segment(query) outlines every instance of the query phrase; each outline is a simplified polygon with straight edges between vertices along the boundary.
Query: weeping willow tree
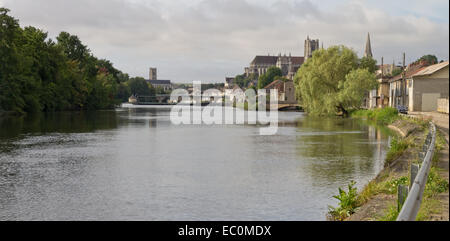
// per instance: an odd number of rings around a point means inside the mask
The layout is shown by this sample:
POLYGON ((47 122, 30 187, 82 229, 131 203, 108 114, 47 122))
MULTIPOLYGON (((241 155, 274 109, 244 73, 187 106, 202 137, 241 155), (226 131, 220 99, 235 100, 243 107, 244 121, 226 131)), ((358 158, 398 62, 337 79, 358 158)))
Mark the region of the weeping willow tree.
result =
POLYGON ((340 113, 347 116, 349 109, 356 109, 360 107, 362 102, 369 90, 377 88, 377 83, 375 73, 374 75, 376 61, 359 60, 354 51, 344 46, 334 46, 325 50, 323 49, 315 51, 312 58, 309 58, 300 68, 294 78, 297 97, 303 107, 309 114, 316 115, 331 115, 340 113))

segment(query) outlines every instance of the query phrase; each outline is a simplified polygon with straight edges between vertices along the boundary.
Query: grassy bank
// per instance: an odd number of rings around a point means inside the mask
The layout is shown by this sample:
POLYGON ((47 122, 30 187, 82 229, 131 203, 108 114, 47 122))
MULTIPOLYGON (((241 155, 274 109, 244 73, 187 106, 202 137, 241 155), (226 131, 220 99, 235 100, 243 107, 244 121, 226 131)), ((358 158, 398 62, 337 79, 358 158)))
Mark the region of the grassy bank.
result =
MULTIPOLYGON (((328 219, 339 221, 350 219, 351 220, 378 220, 383 221, 396 220, 398 213, 396 202, 397 188, 399 184, 409 185, 409 170, 411 162, 418 162, 418 154, 429 130, 427 127, 429 122, 399 116, 395 109, 391 109, 369 110, 363 110, 352 113, 353 118, 362 118, 386 125, 392 125, 406 134, 406 136, 395 136, 392 140, 386 157, 384 170, 373 180, 366 185, 359 193, 355 187, 355 183, 351 182, 345 190, 339 189, 338 195, 334 196, 339 202, 337 207, 329 207, 328 219), (380 209, 375 212, 367 211, 368 209, 380 209), (353 215, 359 211, 357 218, 352 219, 353 215), (366 206, 366 212, 360 211, 366 206)), ((441 206, 437 196, 441 193, 448 191, 448 182, 439 175, 439 170, 436 165, 439 161, 439 152, 444 148, 445 140, 441 134, 437 133, 435 153, 433 160, 433 165, 430 171, 425 189, 421 208, 416 220, 429 220, 432 215, 440 212, 441 206)))
POLYGON ((399 118, 398 112, 396 108, 387 107, 382 109, 360 110, 353 111, 350 113, 350 117, 355 118, 361 118, 373 121, 379 124, 386 125, 390 124, 399 118))

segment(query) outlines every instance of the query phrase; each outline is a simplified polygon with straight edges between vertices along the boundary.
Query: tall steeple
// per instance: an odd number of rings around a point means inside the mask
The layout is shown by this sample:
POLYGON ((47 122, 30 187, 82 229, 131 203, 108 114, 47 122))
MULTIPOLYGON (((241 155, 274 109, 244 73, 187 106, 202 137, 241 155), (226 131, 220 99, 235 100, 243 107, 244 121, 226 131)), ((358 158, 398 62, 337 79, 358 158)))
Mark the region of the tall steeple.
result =
POLYGON ((367 37, 365 48, 364 57, 373 57, 372 52, 370 39, 370 35, 368 32, 367 37))

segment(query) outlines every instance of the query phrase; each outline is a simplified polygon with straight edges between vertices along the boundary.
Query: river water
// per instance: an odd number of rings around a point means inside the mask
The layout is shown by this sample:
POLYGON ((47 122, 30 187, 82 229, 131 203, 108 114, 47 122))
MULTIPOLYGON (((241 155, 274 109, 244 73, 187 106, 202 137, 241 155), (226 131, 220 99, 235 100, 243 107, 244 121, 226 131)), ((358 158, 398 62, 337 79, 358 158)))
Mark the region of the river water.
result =
POLYGON ((354 179, 361 188, 382 169, 389 136, 387 131, 371 126, 360 120, 333 118, 312 118, 298 112, 279 112, 280 126, 275 136, 259 136, 259 126, 249 125, 172 125, 169 119, 170 107, 158 106, 124 106, 113 111, 101 111, 88 113, 70 112, 32 115, 20 118, 4 118, 0 120, 0 220, 324 220, 328 205, 337 205, 332 197, 340 186, 345 186, 354 179))

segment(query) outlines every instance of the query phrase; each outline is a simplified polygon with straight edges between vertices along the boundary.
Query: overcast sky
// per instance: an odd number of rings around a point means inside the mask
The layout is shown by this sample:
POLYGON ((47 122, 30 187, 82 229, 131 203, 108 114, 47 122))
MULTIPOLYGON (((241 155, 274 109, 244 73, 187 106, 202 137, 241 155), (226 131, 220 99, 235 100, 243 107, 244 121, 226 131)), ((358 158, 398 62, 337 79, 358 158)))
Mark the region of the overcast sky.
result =
POLYGON ((163 79, 170 79, 175 82, 188 82, 194 80, 200 80, 206 82, 223 82, 225 77, 241 74, 255 55, 262 55, 283 53, 303 56, 303 44, 307 35, 324 43, 325 47, 341 44, 351 47, 361 56, 363 52, 367 32, 370 32, 374 57, 380 62, 383 55, 386 63, 400 62, 402 52, 406 52, 408 61, 412 61, 425 54, 434 54, 440 59, 448 60, 449 46, 449 0, 443 0, 344 0, 340 1, 330 0, 313 1, 309 0, 177 0, 0 0, 0 5, 11 9, 10 14, 19 19, 22 26, 32 25, 47 31, 52 39, 63 30, 78 36, 91 49, 95 56, 111 60, 117 68, 134 76, 148 77, 148 67, 153 66, 158 68, 158 78, 163 79))

